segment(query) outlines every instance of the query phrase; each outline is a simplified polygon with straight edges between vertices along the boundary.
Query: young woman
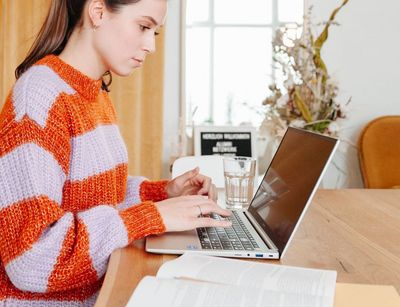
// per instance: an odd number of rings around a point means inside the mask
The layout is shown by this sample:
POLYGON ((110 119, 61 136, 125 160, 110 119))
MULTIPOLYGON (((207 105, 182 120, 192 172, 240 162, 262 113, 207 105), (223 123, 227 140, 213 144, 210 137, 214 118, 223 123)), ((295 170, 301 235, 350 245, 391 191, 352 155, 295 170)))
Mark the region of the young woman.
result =
POLYGON ((66 306, 93 305, 102 282, 109 256, 113 251, 147 235, 212 226, 230 226, 228 221, 216 221, 200 215, 213 212, 226 216, 230 213, 218 207, 214 201, 216 193, 210 179, 199 174, 197 168, 171 181, 148 181, 140 177, 127 176, 127 153, 116 123, 115 112, 107 94, 109 85, 102 78, 110 72, 123 76, 129 75, 134 69, 143 65, 146 55, 155 51, 155 35, 164 22, 167 4, 165 0, 53 0, 47 19, 28 55, 16 70, 17 80, 6 101, 0 116, 0 306, 66 306))

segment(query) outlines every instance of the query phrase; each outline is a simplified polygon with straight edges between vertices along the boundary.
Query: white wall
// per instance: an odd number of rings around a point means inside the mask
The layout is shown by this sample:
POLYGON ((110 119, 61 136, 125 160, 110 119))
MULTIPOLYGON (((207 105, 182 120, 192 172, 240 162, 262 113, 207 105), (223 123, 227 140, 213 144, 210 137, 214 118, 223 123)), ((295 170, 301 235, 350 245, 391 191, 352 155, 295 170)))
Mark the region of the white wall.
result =
MULTIPOLYGON (((351 0, 337 16, 337 20, 341 25, 337 27, 331 27, 328 39, 321 52, 331 74, 339 83, 340 94, 339 99, 347 100, 350 96, 353 98, 349 106, 349 116, 342 123, 342 133, 343 141, 323 181, 323 187, 362 187, 362 180, 360 175, 356 147, 347 144, 356 144, 360 131, 365 124, 372 119, 379 116, 393 114, 400 114, 400 52, 400 19, 397 14, 400 10, 400 0, 351 0), (337 168, 344 170, 339 172, 337 168)), ((164 176, 168 176, 168 162, 171 150, 171 142, 176 141, 178 132, 179 92, 179 0, 169 0, 169 11, 166 38, 165 91, 164 126, 164 176)), ((332 10, 342 2, 338 0, 306 0, 306 6, 313 4, 314 8, 313 12, 315 21, 327 20, 332 10)))
MULTIPOLYGON (((339 12, 336 19, 341 25, 331 27, 328 39, 321 52, 331 74, 339 82, 340 96, 344 102, 349 97, 353 97, 349 106, 349 117, 342 122, 342 138, 356 144, 361 130, 367 122, 378 116, 394 114, 400 115, 400 38, 398 34, 400 30, 400 20, 398 16, 400 9, 400 1, 396 0, 349 0, 348 4, 339 12)), ((363 187, 355 148, 343 142, 334 160, 337 165, 345 170, 348 176, 342 176, 332 165, 324 179, 324 187, 363 187)), ((327 20, 332 10, 343 1, 337 0, 306 0, 306 5, 313 5, 313 13, 316 21, 327 20)))
POLYGON ((165 27, 165 62, 164 71, 165 75, 164 80, 164 115, 163 148, 163 167, 162 174, 163 178, 167 178, 170 176, 169 169, 169 162, 172 151, 174 153, 173 143, 177 144, 178 138, 180 102, 179 103, 180 95, 180 0, 168 0, 168 14, 165 27))

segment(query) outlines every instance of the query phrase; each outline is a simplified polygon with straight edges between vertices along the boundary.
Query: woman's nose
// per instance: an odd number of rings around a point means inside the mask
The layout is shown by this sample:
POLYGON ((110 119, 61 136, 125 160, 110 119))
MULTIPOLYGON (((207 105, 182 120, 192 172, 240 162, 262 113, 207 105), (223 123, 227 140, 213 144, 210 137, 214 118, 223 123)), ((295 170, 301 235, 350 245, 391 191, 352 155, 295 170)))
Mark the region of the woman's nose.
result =
POLYGON ((144 50, 148 53, 154 53, 156 50, 155 42, 155 38, 154 34, 152 34, 148 36, 144 42, 143 46, 143 50, 144 50))

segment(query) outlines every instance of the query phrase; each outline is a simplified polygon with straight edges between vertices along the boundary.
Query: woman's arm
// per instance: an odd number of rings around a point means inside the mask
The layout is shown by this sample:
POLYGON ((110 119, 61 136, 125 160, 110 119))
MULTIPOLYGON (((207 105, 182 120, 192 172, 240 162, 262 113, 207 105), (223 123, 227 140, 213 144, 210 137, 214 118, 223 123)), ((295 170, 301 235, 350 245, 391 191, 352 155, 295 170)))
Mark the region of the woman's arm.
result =
POLYGON ((51 108, 43 108, 43 105, 35 105, 35 109, 27 109, 23 102, 36 92, 31 91, 14 99, 10 96, 1 115, 0 134, 0 257, 10 280, 19 289, 32 292, 48 292, 63 291, 88 285, 101 278, 106 269, 108 259, 113 250, 125 246, 134 240, 153 233, 160 233, 166 230, 161 217, 153 202, 144 202, 134 207, 119 211, 112 206, 105 204, 77 213, 63 210, 63 189, 69 169, 70 151, 70 135, 64 114, 57 111, 57 104, 62 104, 62 99, 57 100, 51 108))
POLYGON ((152 181, 148 181, 145 177, 137 176, 128 176, 126 194, 123 202, 116 207, 120 210, 129 208, 139 203, 146 201, 160 201, 168 198, 166 190, 166 186, 169 182, 168 180, 152 181))

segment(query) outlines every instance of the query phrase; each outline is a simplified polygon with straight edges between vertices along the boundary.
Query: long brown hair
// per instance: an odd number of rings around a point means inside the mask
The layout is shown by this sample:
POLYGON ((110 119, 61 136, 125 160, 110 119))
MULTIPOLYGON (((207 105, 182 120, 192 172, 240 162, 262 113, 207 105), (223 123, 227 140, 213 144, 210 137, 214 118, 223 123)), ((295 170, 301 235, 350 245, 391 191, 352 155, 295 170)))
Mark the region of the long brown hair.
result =
MULTIPOLYGON (((59 55, 65 47, 72 33, 76 27, 81 27, 83 23, 82 13, 87 0, 52 0, 48 15, 26 57, 20 65, 15 69, 15 77, 17 79, 36 62, 45 56, 51 54, 59 55)), ((106 7, 112 12, 116 12, 123 5, 125 5, 139 2, 141 0, 104 0, 106 7)), ((111 73, 107 71, 104 76, 109 76, 109 79, 106 83, 103 76, 102 88, 107 91, 109 91, 108 87, 112 81, 111 73)))

